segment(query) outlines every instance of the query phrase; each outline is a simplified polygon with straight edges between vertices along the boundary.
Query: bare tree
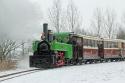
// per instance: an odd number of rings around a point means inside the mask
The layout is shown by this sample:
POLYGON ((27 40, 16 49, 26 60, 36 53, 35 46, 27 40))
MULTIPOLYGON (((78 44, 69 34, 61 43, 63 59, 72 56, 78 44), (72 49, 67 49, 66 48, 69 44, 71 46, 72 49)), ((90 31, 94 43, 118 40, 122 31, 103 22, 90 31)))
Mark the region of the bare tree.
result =
POLYGON ((124 27, 125 29, 125 11, 122 16, 121 21, 122 27, 124 27))
POLYGON ((121 19, 121 23, 119 23, 117 35, 118 40, 119 39, 125 39, 125 30, 124 32, 125 28, 124 30, 125 26, 125 14, 124 12, 121 19))
POLYGON ((117 38, 121 39, 125 39, 125 12, 124 12, 121 19, 121 23, 119 27, 119 30, 117 34, 117 38))
POLYGON ((67 7, 67 24, 69 28, 70 31, 75 32, 74 30, 77 28, 80 28, 82 24, 82 19, 81 18, 83 17, 80 17, 78 10, 73 1, 74 0, 70 0, 70 1, 67 7))
POLYGON ((4 39, 6 40, 1 40, 0 43, 0 56, 1 60, 6 59, 11 53, 13 51, 17 48, 18 48, 18 46, 15 41, 8 39, 4 39))
POLYGON ((76 30, 75 28, 75 33, 78 34, 86 35, 87 33, 83 28, 81 29, 82 28, 77 28, 76 30))
POLYGON ((60 25, 61 27, 61 15, 62 11, 61 6, 61 1, 59 0, 55 0, 53 1, 53 5, 49 10, 49 20, 51 25, 55 28, 57 32, 60 32, 60 27, 61 29, 60 25))
POLYGON ((31 51, 32 53, 32 45, 31 47, 32 43, 31 41, 33 40, 28 40, 26 41, 22 41, 20 45, 21 46, 21 50, 22 50, 20 54, 21 55, 20 58, 23 59, 27 56, 28 56, 31 51))
POLYGON ((105 30, 106 33, 108 38, 114 38, 115 37, 117 32, 116 33, 117 29, 117 25, 115 12, 111 10, 107 9, 106 11, 104 24, 105 30))
POLYGON ((21 54, 23 58, 25 54, 25 43, 27 43, 23 41, 21 43, 22 53, 21 54))
POLYGON ((120 39, 125 39, 125 30, 121 27, 120 26, 118 33, 117 34, 117 38, 120 39))
POLYGON ((104 18, 102 10, 99 8, 97 8, 94 13, 93 17, 94 17, 92 21, 91 20, 91 25, 94 30, 94 34, 95 33, 97 37, 101 37, 103 29, 103 26, 104 18))

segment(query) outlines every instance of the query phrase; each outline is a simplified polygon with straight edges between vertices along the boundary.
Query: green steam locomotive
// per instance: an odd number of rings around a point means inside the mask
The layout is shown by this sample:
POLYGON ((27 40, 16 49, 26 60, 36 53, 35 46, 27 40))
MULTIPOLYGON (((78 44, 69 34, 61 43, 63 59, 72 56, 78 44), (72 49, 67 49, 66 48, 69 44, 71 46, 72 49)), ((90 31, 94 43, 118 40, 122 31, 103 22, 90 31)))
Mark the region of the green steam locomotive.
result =
POLYGON ((74 64, 72 65, 78 64, 82 64, 83 58, 83 39, 84 38, 80 37, 72 32, 66 32, 54 33, 50 30, 48 30, 48 24, 44 23, 46 24, 43 24, 43 35, 41 36, 41 40, 39 41, 34 41, 32 46, 33 50, 33 54, 34 55, 30 56, 30 67, 45 68, 49 68, 58 67, 66 65, 69 65, 74 64), (77 42, 79 43, 76 43, 77 42))

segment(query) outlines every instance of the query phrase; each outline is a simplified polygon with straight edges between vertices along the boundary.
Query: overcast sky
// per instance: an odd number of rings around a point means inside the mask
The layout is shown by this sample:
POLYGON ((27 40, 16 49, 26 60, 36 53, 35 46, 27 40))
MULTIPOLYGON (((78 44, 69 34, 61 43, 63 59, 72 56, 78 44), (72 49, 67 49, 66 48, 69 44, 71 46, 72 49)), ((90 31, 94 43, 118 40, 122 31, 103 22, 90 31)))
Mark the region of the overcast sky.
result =
MULTIPOLYGON (((93 14, 93 12, 96 8, 100 8, 107 9, 107 8, 111 9, 117 13, 120 18, 123 12, 125 12, 125 0, 73 0, 75 4, 78 8, 78 9, 80 12, 80 13, 83 17, 85 21, 88 20, 86 21, 90 20, 93 14)), ((30 0, 33 2, 39 5, 40 5, 40 6, 45 13, 50 6, 51 8, 52 2, 53 0, 30 0)), ((63 4, 64 9, 67 4, 69 0, 61 0, 63 4)), ((46 14, 43 15, 46 16, 46 14)))
MULTIPOLYGON (((51 6, 53 1, 54 0, 0 0, 0 33, 7 33, 12 37, 20 38, 21 39, 29 37, 32 35, 36 36, 36 35, 40 34, 42 30, 42 25, 40 25, 44 22, 46 22, 47 13, 46 13, 51 6)), ((90 20, 92 19, 93 11, 97 8, 101 8, 105 9, 109 8, 115 11, 120 19, 123 13, 124 11, 125 13, 125 0, 74 0, 75 5, 77 6, 79 11, 80 11, 80 14, 83 18, 83 22, 84 24, 89 25, 90 20)), ((63 8, 65 8, 68 2, 68 0, 61 0, 63 5, 62 4, 63 8)))
MULTIPOLYGON (((41 29, 40 22, 42 18, 42 14, 40 8, 36 5, 32 3, 28 0, 0 0, 0 36, 5 34, 11 38, 16 39, 22 40, 25 39, 30 38, 28 37, 32 38, 32 35, 35 33, 40 33, 41 29)), ((5 37, 4 35, 3 37, 5 37)))

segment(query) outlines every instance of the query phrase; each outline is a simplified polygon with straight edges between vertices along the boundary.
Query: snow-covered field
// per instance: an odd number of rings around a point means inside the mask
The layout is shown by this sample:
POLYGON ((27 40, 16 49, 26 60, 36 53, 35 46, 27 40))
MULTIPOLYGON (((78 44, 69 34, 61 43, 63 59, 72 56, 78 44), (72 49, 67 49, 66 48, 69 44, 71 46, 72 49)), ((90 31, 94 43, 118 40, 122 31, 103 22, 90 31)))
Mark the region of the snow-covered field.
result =
POLYGON ((5 81, 1 82, 4 83, 125 83, 125 62, 114 62, 110 63, 105 63, 95 64, 91 64, 79 66, 75 66, 59 68, 47 70, 45 70, 31 74, 30 74, 23 76, 15 78, 5 81))

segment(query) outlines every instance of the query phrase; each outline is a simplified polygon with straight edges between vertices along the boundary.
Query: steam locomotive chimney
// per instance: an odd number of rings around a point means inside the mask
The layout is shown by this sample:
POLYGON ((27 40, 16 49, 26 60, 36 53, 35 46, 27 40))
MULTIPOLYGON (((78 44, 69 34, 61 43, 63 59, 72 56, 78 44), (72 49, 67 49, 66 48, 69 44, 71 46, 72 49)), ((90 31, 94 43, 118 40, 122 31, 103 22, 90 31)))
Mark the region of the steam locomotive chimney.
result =
POLYGON ((45 23, 43 25, 43 30, 46 42, 47 40, 48 42, 48 25, 49 24, 45 23))

